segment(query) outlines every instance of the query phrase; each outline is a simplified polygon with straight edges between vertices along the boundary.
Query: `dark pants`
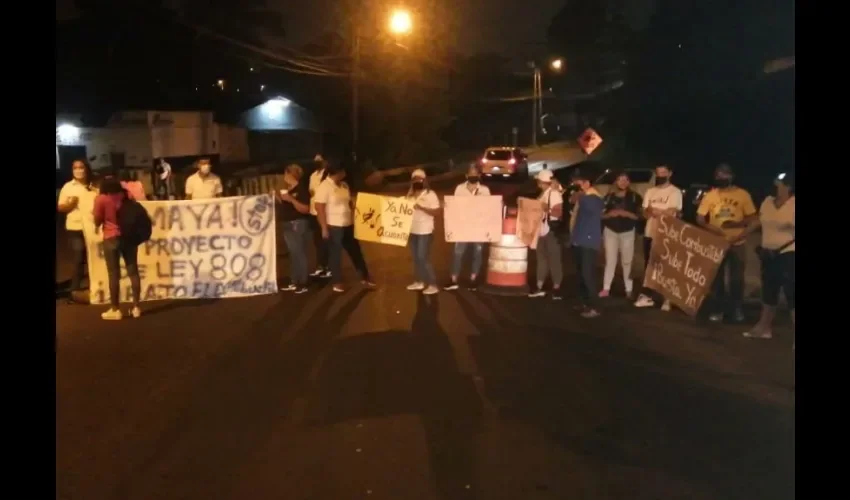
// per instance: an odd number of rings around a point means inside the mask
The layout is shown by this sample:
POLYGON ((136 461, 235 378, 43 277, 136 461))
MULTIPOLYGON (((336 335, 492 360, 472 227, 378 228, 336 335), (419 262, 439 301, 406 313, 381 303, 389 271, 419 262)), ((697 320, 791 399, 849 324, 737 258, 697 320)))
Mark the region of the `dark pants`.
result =
POLYGON ((589 308, 594 308, 595 303, 599 293, 596 264, 598 257, 598 250, 580 246, 573 246, 574 257, 577 272, 579 297, 584 305, 589 308))
POLYGON ((427 285, 436 285, 436 276, 435 271, 430 259, 431 246, 433 238, 433 234, 410 234, 408 243, 412 254, 416 281, 421 282, 427 285))
POLYGON ((138 246, 123 244, 119 238, 113 238, 104 240, 103 245, 104 259, 106 264, 108 274, 110 298, 111 306, 116 309, 119 307, 120 299, 120 280, 121 276, 120 261, 123 258, 126 270, 131 282, 131 288, 133 296, 133 303, 137 305, 140 300, 140 277, 137 264, 138 246))
POLYGON ((307 254, 309 235, 310 231, 307 218, 284 222, 284 239, 289 252, 290 262, 290 277, 292 284, 299 285, 306 285, 308 282, 308 265, 307 254))
POLYGON ((354 237, 354 233, 353 226, 342 227, 328 226, 329 235, 328 244, 329 263, 332 276, 332 283, 337 284, 342 283, 341 264, 342 253, 345 249, 355 268, 360 274, 362 280, 369 280, 370 278, 367 266, 359 243, 354 237))
POLYGON ((70 286, 70 291, 72 292, 80 290, 83 277, 85 273, 87 260, 86 246, 84 236, 82 231, 68 231, 68 235, 73 267, 70 286))
POLYGON ((327 269, 329 264, 329 256, 328 241, 323 239, 322 234, 321 227, 316 216, 311 216, 310 221, 312 232, 314 245, 316 249, 317 267, 319 269, 327 269))
MULTIPOLYGON (((643 240, 644 273, 644 281, 645 283, 653 240, 652 238, 644 237, 643 240)), ((662 294, 646 286, 641 286, 641 293, 650 298, 657 303, 665 300, 662 294)))
POLYGON ((761 260, 762 298, 763 303, 768 306, 778 306, 780 290, 784 292, 788 305, 791 310, 795 310, 795 252, 791 251, 777 255, 764 257, 761 260))
POLYGON ((743 305, 745 280, 746 245, 737 245, 729 248, 719 268, 713 284, 713 295, 711 303, 711 312, 718 313, 733 312, 740 309, 743 305), (725 282, 728 275, 728 288, 725 282))

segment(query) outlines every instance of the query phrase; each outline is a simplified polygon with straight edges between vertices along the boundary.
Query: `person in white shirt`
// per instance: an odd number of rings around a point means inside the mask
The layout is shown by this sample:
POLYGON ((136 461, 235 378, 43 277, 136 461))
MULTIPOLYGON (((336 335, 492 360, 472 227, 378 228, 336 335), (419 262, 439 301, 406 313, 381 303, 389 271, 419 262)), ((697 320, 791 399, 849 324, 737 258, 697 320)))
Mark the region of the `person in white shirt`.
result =
POLYGON ((326 162, 321 154, 317 154, 314 158, 314 169, 309 178, 310 212, 310 221, 313 237, 313 241, 316 251, 317 267, 309 276, 326 279, 330 277, 330 272, 328 266, 328 245, 326 240, 322 238, 321 226, 318 221, 315 203, 315 195, 319 186, 325 179, 327 175, 326 162))
POLYGON ((546 279, 551 276, 552 284, 552 298, 559 301, 562 297, 560 288, 563 280, 562 260, 563 254, 561 239, 566 228, 563 224, 563 198, 559 189, 553 187, 553 173, 549 170, 543 170, 538 173, 536 178, 538 186, 542 191, 538 199, 543 204, 544 218, 541 226, 536 250, 537 260, 537 277, 536 288, 529 293, 530 298, 544 297, 546 293, 543 289, 546 279))
POLYGON ((186 199, 191 200, 210 199, 223 196, 223 187, 220 177, 211 172, 211 164, 209 158, 202 158, 197 161, 197 172, 186 179, 185 186, 186 199))
POLYGON ((65 226, 68 236, 70 249, 72 253, 72 261, 73 267, 69 292, 68 303, 76 303, 73 293, 81 290, 82 280, 87 262, 86 245, 83 230, 84 218, 92 216, 96 193, 92 186, 92 171, 86 160, 75 160, 72 165, 72 180, 64 184, 60 191, 57 203, 57 211, 66 214, 65 226))
POLYGON ((794 185, 793 180, 786 174, 782 174, 774 181, 774 194, 765 199, 759 210, 759 220, 751 229, 761 228, 762 234, 759 256, 761 261, 762 291, 762 307, 760 319, 754 327, 743 335, 750 338, 768 339, 772 338, 772 324, 776 315, 780 291, 784 292, 791 316, 792 324, 795 328, 795 241, 796 223, 794 185))
MULTIPOLYGON (((459 289, 458 279, 461 272, 463 259, 467 250, 471 248, 472 252, 472 263, 470 273, 469 289, 474 291, 477 286, 477 279, 482 265, 483 243, 458 242, 454 244, 451 268, 451 282, 443 288, 450 291, 459 289)), ((480 183, 480 168, 474 163, 469 166, 466 176, 466 181, 457 186, 454 192, 454 196, 491 196, 490 188, 480 183)))
MULTIPOLYGON (((652 240, 656 230, 658 217, 665 214, 678 217, 681 213, 683 206, 682 191, 670 182, 673 171, 668 165, 660 165, 655 168, 655 185, 647 190, 643 200, 643 206, 644 216, 647 220, 643 242, 645 269, 648 265, 652 246, 652 240)), ((654 307, 655 303, 662 300, 661 295, 645 286, 643 291, 634 304, 638 308, 654 307)), ((662 311, 671 311, 671 305, 669 300, 663 300, 662 311)))
POLYGON ((436 294, 439 290, 436 285, 436 275, 433 265, 430 260, 430 253, 435 224, 434 220, 436 215, 440 213, 440 201, 435 192, 428 187, 425 170, 417 169, 412 172, 410 188, 406 197, 414 202, 414 211, 409 238, 409 245, 411 249, 414 265, 414 272, 416 281, 406 288, 412 291, 421 291, 426 295, 436 294))
POLYGON ((375 284, 371 281, 368 269, 359 242, 354 238, 353 223, 353 217, 354 199, 351 194, 349 187, 345 181, 346 171, 339 165, 327 165, 327 177, 317 188, 315 196, 315 207, 322 237, 328 242, 329 264, 334 292, 341 293, 345 291, 342 281, 341 268, 341 259, 343 249, 347 252, 355 267, 361 276, 361 283, 369 289, 375 288, 375 284))

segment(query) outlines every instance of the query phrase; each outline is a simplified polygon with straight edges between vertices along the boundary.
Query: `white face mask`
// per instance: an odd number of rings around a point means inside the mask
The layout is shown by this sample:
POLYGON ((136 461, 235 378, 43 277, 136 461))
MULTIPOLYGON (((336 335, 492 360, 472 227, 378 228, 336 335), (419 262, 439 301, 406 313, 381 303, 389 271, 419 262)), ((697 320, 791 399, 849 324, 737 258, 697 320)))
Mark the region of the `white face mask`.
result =
POLYGON ((211 169, 211 165, 207 164, 203 165, 199 165, 199 172, 204 175, 206 175, 210 173, 211 169))

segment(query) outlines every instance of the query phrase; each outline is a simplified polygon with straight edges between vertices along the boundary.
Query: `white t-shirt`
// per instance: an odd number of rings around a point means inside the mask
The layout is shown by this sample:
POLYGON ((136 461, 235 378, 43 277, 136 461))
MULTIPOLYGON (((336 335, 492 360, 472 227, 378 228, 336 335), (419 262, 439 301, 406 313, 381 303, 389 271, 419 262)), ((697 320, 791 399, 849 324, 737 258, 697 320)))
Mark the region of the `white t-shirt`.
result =
POLYGON ((559 218, 554 216, 548 215, 549 211, 554 207, 558 205, 563 205, 563 198, 562 193, 558 190, 550 187, 545 190, 538 199, 546 206, 543 220, 540 226, 539 236, 543 237, 549 233, 550 229, 548 222, 548 220, 559 220, 559 218))
POLYGON ((324 203, 328 226, 347 227, 353 225, 352 211, 350 206, 351 194, 347 184, 343 182, 338 185, 330 178, 326 178, 318 187, 313 198, 315 203, 324 203))
POLYGON ((311 195, 309 208, 312 215, 316 216, 317 212, 315 206, 315 196, 319 187, 322 182, 322 177, 326 171, 323 169, 314 171, 310 176, 309 181, 309 185, 308 187, 311 195))
POLYGON ((223 193, 223 187, 220 178, 216 175, 212 173, 207 174, 204 178, 197 172, 187 178, 185 184, 185 194, 194 200, 207 199, 211 199, 223 193))
MULTIPOLYGON (((663 210, 674 208, 678 211, 682 211, 683 205, 682 191, 679 188, 671 184, 666 185, 650 187, 645 194, 643 201, 643 208, 653 208, 663 210)), ((648 218, 645 230, 645 237, 652 238, 656 231, 657 221, 655 217, 648 218)))
POLYGON ((467 181, 457 186, 454 192, 454 196, 490 196, 491 193, 488 187, 479 183, 478 185, 471 185, 467 181), (472 186, 472 190, 469 190, 470 186, 472 186))
MULTIPOLYGON (((410 233, 420 235, 432 234, 434 230, 434 216, 428 214, 421 210, 414 208, 414 211, 410 233)), ((436 193, 432 190, 427 190, 419 195, 415 200, 414 206, 416 204, 429 209, 436 209, 440 207, 440 202, 436 193)))
POLYGON ((84 217, 88 216, 92 216, 94 205, 94 200, 97 194, 94 190, 89 190, 86 185, 75 180, 72 180, 63 185, 59 194, 57 205, 62 204, 70 197, 75 197, 78 199, 77 206, 72 210, 66 214, 66 219, 65 226, 67 231, 83 231, 83 225, 84 217))
MULTIPOLYGON (((759 212, 759 216, 762 227, 762 241, 761 246, 766 249, 775 250, 795 239, 795 197, 789 198, 779 209, 775 205, 773 196, 769 196, 763 202, 759 212)), ((794 243, 783 249, 781 253, 791 252, 795 252, 795 243, 794 243)))

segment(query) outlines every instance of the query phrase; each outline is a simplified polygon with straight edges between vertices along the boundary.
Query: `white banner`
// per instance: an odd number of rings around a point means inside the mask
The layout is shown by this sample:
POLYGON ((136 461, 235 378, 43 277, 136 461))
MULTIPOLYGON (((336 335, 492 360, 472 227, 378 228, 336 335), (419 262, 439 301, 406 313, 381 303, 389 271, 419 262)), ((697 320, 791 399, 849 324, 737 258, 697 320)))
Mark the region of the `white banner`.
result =
MULTIPOLYGON (((153 221, 152 239, 138 247, 138 263, 141 279, 141 300, 227 298, 276 293, 276 246, 274 202, 269 195, 199 200, 171 201, 141 201, 153 221)), ((95 233, 92 220, 87 220, 84 226, 90 279, 90 300, 92 304, 103 304, 109 301, 108 278, 106 265, 103 255, 102 232, 95 233)), ((122 258, 121 269, 120 302, 131 302, 130 282, 122 258)))

